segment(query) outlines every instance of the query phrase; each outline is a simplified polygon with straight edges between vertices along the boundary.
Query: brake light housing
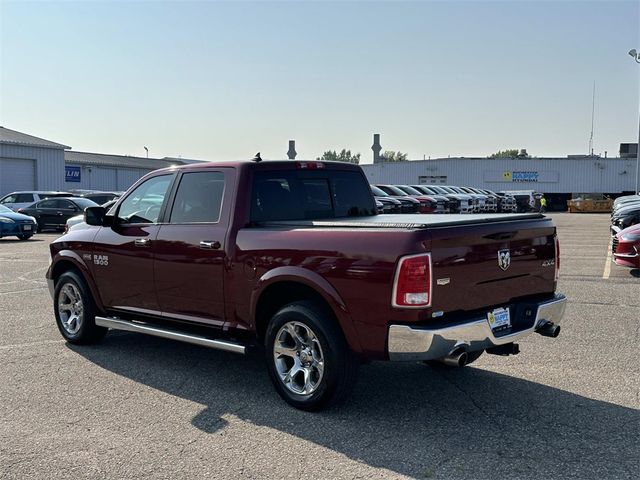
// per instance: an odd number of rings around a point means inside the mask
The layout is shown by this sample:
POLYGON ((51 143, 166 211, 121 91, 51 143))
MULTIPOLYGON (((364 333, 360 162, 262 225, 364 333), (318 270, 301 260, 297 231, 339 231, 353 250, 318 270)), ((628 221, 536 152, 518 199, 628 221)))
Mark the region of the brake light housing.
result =
POLYGON ((431 306, 432 296, 432 268, 431 255, 428 253, 420 254, 401 257, 398 263, 395 274, 392 296, 392 306, 398 308, 425 308, 431 306))
POLYGON ((556 234, 554 238, 555 248, 555 281, 557 282, 559 278, 560 260, 560 249, 559 240, 557 234, 556 234))
POLYGON ((296 162, 296 168, 301 169, 315 170, 320 169, 324 169, 325 167, 324 163, 315 161, 311 161, 307 162, 296 162))

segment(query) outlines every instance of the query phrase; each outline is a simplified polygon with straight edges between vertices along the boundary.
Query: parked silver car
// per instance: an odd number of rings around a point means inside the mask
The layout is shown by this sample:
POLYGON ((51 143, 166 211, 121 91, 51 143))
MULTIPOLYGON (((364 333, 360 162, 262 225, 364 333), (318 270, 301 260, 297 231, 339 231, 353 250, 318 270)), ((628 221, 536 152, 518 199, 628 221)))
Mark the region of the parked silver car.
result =
POLYGON ((16 211, 21 208, 25 208, 38 201, 54 197, 66 197, 75 196, 72 194, 67 192, 51 191, 19 191, 17 192, 13 192, 5 196, 0 199, 0 205, 7 207, 14 211, 16 211))

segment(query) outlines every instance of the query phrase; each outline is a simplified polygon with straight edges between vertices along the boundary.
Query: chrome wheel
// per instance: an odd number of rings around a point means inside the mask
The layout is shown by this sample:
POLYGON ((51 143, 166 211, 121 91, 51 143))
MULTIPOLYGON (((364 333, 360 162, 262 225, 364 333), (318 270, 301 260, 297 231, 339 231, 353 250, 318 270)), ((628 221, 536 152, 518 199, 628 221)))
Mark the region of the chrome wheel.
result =
POLYGON ((83 320, 84 310, 81 294, 77 286, 72 283, 65 283, 59 291, 58 296, 58 312, 61 324, 65 331, 70 335, 74 335, 78 332, 82 325, 83 320))
POLYGON ((273 349, 273 353, 276 369, 280 380, 289 391, 298 395, 309 395, 316 391, 322 380, 324 372, 324 358, 322 348, 316 334, 306 325, 299 322, 291 321, 282 326, 276 335, 273 349))

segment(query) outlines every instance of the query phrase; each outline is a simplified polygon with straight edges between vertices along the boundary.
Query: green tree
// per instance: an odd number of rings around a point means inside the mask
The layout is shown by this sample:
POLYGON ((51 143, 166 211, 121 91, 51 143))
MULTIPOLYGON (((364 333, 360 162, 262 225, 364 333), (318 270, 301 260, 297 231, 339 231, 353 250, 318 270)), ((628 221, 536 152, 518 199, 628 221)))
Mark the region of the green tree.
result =
POLYGON ((499 151, 490 155, 490 158, 507 158, 518 157, 519 151, 518 149, 508 149, 500 151, 499 151))
POLYGON ((396 152, 387 150, 381 155, 384 159, 384 161, 391 162, 396 162, 407 161, 407 157, 408 155, 399 151, 396 152))
POLYGON ((334 150, 325 151, 322 156, 317 158, 317 160, 330 161, 337 161, 356 164, 359 164, 361 153, 352 154, 350 150, 342 149, 339 154, 334 150))

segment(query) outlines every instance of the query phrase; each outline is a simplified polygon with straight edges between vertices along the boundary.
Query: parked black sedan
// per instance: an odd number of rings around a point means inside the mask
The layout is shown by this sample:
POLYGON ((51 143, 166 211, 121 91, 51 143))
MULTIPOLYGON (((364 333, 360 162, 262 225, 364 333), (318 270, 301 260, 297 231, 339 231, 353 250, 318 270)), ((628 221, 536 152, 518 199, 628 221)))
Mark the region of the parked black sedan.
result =
POLYGON ((628 203, 624 207, 616 209, 612 214, 611 221, 613 226, 617 227, 618 230, 623 230, 629 227, 640 223, 640 203, 628 203))
POLYGON ((38 225, 38 230, 50 229, 63 230, 68 219, 84 211, 85 208, 90 207, 97 206, 96 203, 88 199, 77 197, 63 197, 61 198, 52 198, 39 201, 27 207, 19 209, 18 212, 35 218, 38 225))

